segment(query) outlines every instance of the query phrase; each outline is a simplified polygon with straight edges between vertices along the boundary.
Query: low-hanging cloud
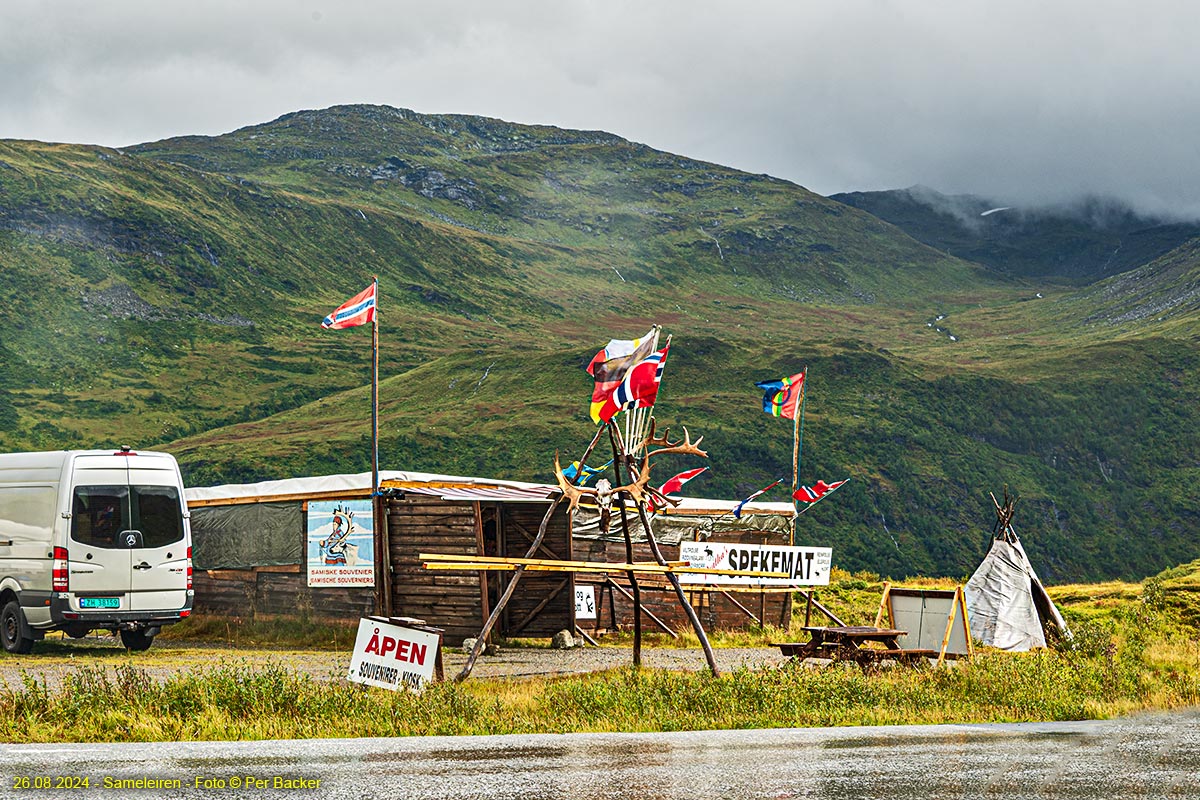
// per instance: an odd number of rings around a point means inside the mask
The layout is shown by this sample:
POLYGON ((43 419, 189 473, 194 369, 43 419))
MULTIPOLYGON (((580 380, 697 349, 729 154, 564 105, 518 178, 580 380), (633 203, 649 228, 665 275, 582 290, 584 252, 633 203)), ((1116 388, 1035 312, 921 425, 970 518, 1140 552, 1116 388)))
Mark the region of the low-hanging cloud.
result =
POLYGON ((430 113, 480 114, 521 122, 604 130, 680 154, 789 179, 821 193, 928 185, 946 193, 977 193, 1005 202, 1062 203, 1083 195, 1116 196, 1146 211, 1200 217, 1200 48, 1195 48, 1200 18, 1185 2, 959 2, 855 0, 833 3, 740 0, 735 2, 537 0, 523 3, 355 1, 298 3, 282 0, 201 4, 9 0, 0 9, 0 136, 120 146, 182 134, 217 134, 296 110, 345 103, 383 103, 430 113))

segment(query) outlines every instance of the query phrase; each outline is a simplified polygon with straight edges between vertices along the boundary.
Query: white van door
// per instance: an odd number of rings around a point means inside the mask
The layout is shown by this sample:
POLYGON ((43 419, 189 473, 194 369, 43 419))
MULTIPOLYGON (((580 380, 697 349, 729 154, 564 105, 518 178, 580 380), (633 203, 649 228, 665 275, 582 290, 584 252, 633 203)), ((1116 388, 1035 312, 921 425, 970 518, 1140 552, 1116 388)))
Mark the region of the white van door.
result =
POLYGON ((82 611, 112 610, 129 611, 132 560, 127 531, 132 528, 130 517, 131 493, 124 469, 89 469, 75 471, 68 552, 69 590, 73 597, 71 606, 82 611))
POLYGON ((130 464, 129 481, 131 489, 131 529, 137 533, 138 539, 136 546, 130 549, 131 565, 130 601, 133 612, 181 609, 186 603, 188 542, 183 514, 183 501, 178 483, 178 475, 171 461, 164 470, 144 468, 143 463, 130 464))

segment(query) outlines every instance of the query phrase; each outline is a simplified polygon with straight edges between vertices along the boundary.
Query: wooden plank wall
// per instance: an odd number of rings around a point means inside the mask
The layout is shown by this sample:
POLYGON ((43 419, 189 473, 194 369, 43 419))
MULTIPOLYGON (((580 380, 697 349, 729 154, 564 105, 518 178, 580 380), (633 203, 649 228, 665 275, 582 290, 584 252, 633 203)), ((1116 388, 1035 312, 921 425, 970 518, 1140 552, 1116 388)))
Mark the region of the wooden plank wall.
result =
MULTIPOLYGON (((514 637, 551 637, 560 630, 573 631, 574 609, 574 581, 571 573, 529 571, 524 575, 503 614, 501 634, 514 637)), ((524 557, 536 535, 546 511, 546 504, 507 503, 502 506, 501 526, 505 557, 524 557)), ((560 504, 550 521, 541 547, 535 557, 557 560, 570 560, 571 544, 566 504, 560 504)), ((507 576, 500 586, 507 585, 507 576)))
POLYGON ((388 498, 386 511, 392 571, 392 613, 397 616, 406 616, 424 619, 427 624, 444 629, 443 642, 452 646, 460 645, 464 638, 477 636, 485 619, 479 573, 423 570, 419 553, 438 553, 462 555, 480 555, 476 503, 452 502, 428 495, 408 494, 401 498, 388 498))
MULTIPOLYGON (((736 630, 756 626, 755 622, 735 604, 735 600, 757 617, 762 616, 771 625, 786 626, 791 617, 791 593, 730 592, 728 597, 718 591, 687 590, 686 594, 706 630, 736 630)), ((666 578, 649 574, 638 574, 642 606, 676 631, 691 631, 691 624, 675 593, 666 578)), ((616 613, 614 621, 607 595, 601 593, 602 576, 582 574, 576 578, 579 585, 591 585, 595 587, 597 606, 597 620, 580 621, 583 630, 631 630, 634 622, 632 601, 615 591, 613 597, 616 613)), ((624 562, 626 558, 625 542, 576 539, 574 544, 576 560, 624 562)), ((653 561, 653 555, 647 543, 633 543, 634 561, 653 561)), ((608 575, 627 592, 632 593, 627 574, 613 572, 608 575)), ((653 621, 643 616, 642 622, 643 630, 653 632, 661 630, 653 621)), ((659 547, 667 560, 678 557, 677 549, 659 547)), ((728 540, 763 543, 761 535, 728 540)))
POLYGON ((242 619, 283 616, 355 622, 359 617, 373 614, 374 589, 370 587, 311 588, 307 586, 307 576, 299 564, 234 570, 197 570, 194 576, 194 609, 197 614, 210 614, 242 619))

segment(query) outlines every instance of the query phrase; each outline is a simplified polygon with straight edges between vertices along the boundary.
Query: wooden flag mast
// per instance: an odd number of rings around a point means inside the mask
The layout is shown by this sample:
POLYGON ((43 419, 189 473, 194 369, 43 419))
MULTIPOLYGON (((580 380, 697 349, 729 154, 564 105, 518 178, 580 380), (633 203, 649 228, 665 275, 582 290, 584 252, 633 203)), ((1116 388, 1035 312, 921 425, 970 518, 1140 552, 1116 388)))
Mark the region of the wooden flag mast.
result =
POLYGON ((797 521, 800 513, 799 502, 795 495, 799 487, 798 479, 802 446, 802 437, 804 409, 808 379, 808 365, 803 372, 803 378, 801 386, 800 411, 794 418, 793 465, 793 478, 792 489, 794 514, 792 520, 791 543, 794 547, 797 543, 797 521))
POLYGON ((372 361, 371 372, 372 432, 371 441, 372 493, 377 492, 379 487, 379 456, 378 447, 379 435, 378 412, 379 334, 379 310, 378 277, 373 275, 373 282, 375 286, 375 311, 372 324, 372 361))
POLYGON ((380 494, 379 457, 378 385, 379 381, 379 297, 378 278, 376 274, 373 278, 375 305, 372 321, 371 402, 372 406, 371 425, 371 492, 374 536, 373 545, 375 553, 376 573, 375 606, 377 612, 390 617, 392 610, 390 543, 387 531, 387 520, 383 499, 380 494))

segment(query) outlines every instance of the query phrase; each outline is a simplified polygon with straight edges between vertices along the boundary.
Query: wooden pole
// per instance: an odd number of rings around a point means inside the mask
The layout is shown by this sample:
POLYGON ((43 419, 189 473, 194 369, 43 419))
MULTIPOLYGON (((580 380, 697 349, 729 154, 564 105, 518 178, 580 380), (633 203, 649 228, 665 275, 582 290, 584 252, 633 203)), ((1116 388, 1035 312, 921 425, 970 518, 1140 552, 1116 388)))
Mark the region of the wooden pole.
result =
POLYGON ((375 612, 390 617, 392 613, 391 568, 390 538, 388 534, 386 506, 379 489, 379 426, 378 417, 379 311, 378 276, 372 276, 375 289, 375 307, 372 319, 371 400, 371 497, 374 533, 373 542, 377 567, 376 571, 375 612))
POLYGON ((801 387, 800 413, 794 417, 793 466, 792 500, 794 511, 792 522, 791 543, 794 547, 797 542, 797 522, 799 514, 799 501, 794 496, 799 487, 799 474, 802 445, 803 418, 808 378, 808 367, 806 366, 803 372, 803 377, 801 387))
MULTIPOLYGON (((629 571, 627 575, 631 585, 634 607, 634 630, 633 663, 635 667, 641 667, 641 624, 642 608, 640 598, 640 589, 635 572, 629 571)), ((623 493, 616 497, 616 501, 620 506, 620 514, 625 543, 627 562, 632 563, 634 559, 632 541, 623 493)), ((614 466, 618 481, 622 480, 621 475, 627 473, 627 469, 623 474, 624 456, 618 446, 615 425, 610 420, 607 425, 614 458, 614 466)))
MULTIPOLYGON (((694 609, 688 601, 677 575, 673 572, 668 572, 667 577, 673 588, 699 640, 711 671, 714 676, 720 675, 711 646, 699 618, 694 609)), ((646 532, 647 540, 653 555, 660 565, 666 564, 655 540, 643 502, 639 501, 636 504, 642 524, 646 532)))
POLYGON ((375 311, 372 324, 372 355, 371 378, 372 427, 371 445, 372 493, 377 492, 379 487, 379 459, 378 446, 379 438, 378 405, 379 339, 379 308, 378 279, 375 275, 372 280, 375 285, 375 311))
MULTIPOLYGON (((478 657, 486 645, 486 640, 500 615, 510 599, 525 571, 525 565, 518 565, 507 587, 486 621, 464 666, 456 677, 454 682, 461 682, 469 676, 478 657)), ((535 554, 545 536, 551 518, 563 498, 561 492, 551 503, 527 552, 527 558, 532 558, 535 554)), ((599 440, 602 430, 599 429, 580 460, 580 475, 582 475, 582 467, 599 440)))

